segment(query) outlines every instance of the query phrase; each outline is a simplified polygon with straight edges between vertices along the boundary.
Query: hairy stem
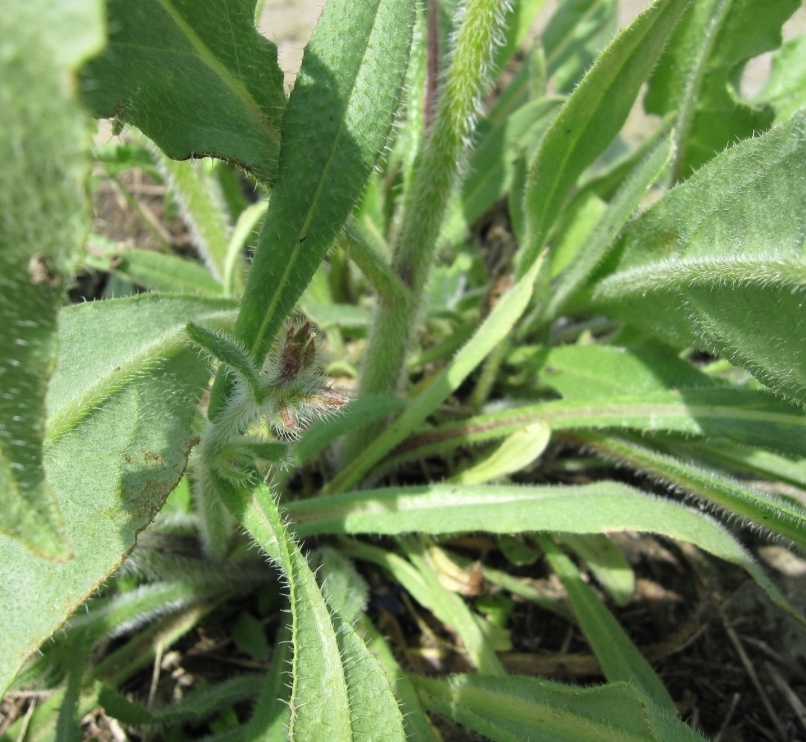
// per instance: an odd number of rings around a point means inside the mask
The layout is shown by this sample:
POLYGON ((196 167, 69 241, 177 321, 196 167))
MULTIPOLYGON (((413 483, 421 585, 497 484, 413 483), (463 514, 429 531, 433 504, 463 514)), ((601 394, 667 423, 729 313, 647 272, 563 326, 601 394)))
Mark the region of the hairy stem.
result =
MULTIPOLYGON (((487 75, 506 6, 498 0, 468 0, 459 7, 455 27, 459 29, 453 40, 447 73, 438 92, 434 121, 425 138, 412 174, 412 182, 404 197, 403 216, 392 259, 392 270, 410 291, 409 300, 391 302, 381 297, 370 337, 360 391, 362 395, 396 391, 402 380, 406 353, 413 334, 427 276, 434 258, 437 240, 448 202, 466 160, 476 113, 488 79, 487 75)), ((377 434, 377 429, 366 428, 352 441, 347 453, 358 450, 377 434)))

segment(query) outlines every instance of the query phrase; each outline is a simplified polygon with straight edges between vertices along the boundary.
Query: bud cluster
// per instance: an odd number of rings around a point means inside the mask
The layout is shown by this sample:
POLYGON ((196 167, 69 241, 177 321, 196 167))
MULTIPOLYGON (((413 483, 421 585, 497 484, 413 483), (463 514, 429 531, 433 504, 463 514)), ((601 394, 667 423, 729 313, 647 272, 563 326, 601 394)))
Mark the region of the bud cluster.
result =
POLYGON ((289 326, 277 352, 270 355, 265 364, 261 376, 268 381, 269 392, 263 408, 269 423, 280 437, 298 437, 311 420, 328 416, 336 412, 346 405, 349 399, 328 384, 316 359, 315 333, 309 321, 289 326))

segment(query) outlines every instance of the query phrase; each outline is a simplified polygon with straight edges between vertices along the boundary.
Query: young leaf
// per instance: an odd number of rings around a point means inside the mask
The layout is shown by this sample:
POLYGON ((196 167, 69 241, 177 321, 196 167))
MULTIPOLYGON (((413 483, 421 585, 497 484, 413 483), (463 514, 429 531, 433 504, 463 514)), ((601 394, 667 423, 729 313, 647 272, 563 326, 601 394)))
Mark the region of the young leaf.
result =
POLYGON ((744 100, 737 88, 743 68, 749 59, 777 47, 781 42, 781 25, 799 6, 799 0, 768 0, 762 4, 755 0, 698 0, 692 3, 675 32, 652 75, 644 105, 647 112, 662 115, 676 110, 675 134, 677 150, 672 181, 684 178, 736 140, 748 138, 768 128, 773 120, 772 111, 744 100))
POLYGON ((614 683, 598 687, 582 688, 530 677, 488 677, 476 675, 457 675, 447 679, 411 677, 425 707, 454 719, 497 742, 519 742, 527 738, 532 742, 702 742, 702 738, 666 710, 647 698, 634 686, 628 683, 614 683))
POLYGON ((806 279, 802 216, 806 211, 806 112, 802 112, 768 133, 724 152, 633 222, 619 242, 616 270, 595 287, 587 311, 603 312, 631 323, 680 346, 694 346, 711 350, 746 370, 779 393, 806 404, 806 354, 799 338, 806 336, 806 320, 801 305, 806 279))
POLYGON ((467 469, 452 477, 450 481, 462 484, 477 484, 491 481, 519 471, 529 465, 543 453, 549 442, 551 435, 551 428, 545 423, 534 423, 523 428, 507 437, 491 455, 467 469))
POLYGON ((12 0, 0 14, 0 111, 0 295, 0 492, 0 532, 17 539, 42 558, 65 560, 71 553, 53 494, 45 482, 42 460, 46 389, 58 353, 56 317, 88 231, 90 216, 86 190, 89 167, 90 132, 87 117, 76 100, 71 81, 79 65, 103 45, 102 16, 95 2, 78 2, 53 7, 45 1, 12 0), (46 27, 40 22, 44 14, 49 14, 46 27))
POLYGON ((655 64, 668 37, 690 0, 657 0, 628 27, 620 33, 599 57, 565 104, 544 137, 540 147, 529 166, 529 175, 524 197, 525 210, 528 223, 526 239, 520 261, 521 276, 542 249, 552 223, 580 174, 605 150, 622 126, 640 87, 655 64))
POLYGON ((231 513, 249 532, 283 572, 288 583, 294 647, 289 738, 316 741, 325 738, 336 741, 352 742, 359 739, 405 740, 402 716, 384 671, 352 626, 338 613, 331 612, 308 564, 283 524, 272 495, 266 487, 260 487, 250 493, 237 491, 226 482, 221 482, 219 489, 231 513))
POLYGON ((183 328, 188 319, 210 322, 231 308, 231 302, 144 295, 134 298, 76 305, 61 311, 59 363, 48 391, 49 438, 45 451, 45 470, 64 517, 67 536, 73 546, 74 558, 65 564, 44 563, 24 550, 16 541, 0 535, 0 690, 4 690, 24 660, 116 569, 133 547, 136 534, 150 522, 183 473, 193 435, 190 424, 208 372, 195 353, 187 348, 183 328))
POLYGON ((125 0, 106 0, 109 35, 106 51, 83 67, 80 80, 84 103, 98 116, 111 117, 138 127, 171 158, 183 160, 193 157, 211 156, 237 163, 268 184, 275 180, 280 142, 280 124, 285 103, 283 74, 277 63, 277 47, 257 32, 254 23, 254 0, 229 0, 200 4, 190 0, 146 0, 134 4, 125 0))

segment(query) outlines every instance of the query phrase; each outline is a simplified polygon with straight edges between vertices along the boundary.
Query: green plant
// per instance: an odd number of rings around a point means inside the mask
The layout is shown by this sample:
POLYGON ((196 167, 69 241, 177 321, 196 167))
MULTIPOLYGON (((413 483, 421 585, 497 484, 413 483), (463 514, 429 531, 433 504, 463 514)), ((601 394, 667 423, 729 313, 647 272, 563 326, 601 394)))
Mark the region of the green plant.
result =
POLYGON ((615 2, 578 0, 562 3, 536 46, 519 57, 516 75, 487 108, 481 101, 522 44, 542 1, 328 0, 287 101, 274 46, 256 33, 251 0, 106 2, 106 45, 102 7, 88 0, 57 8, 37 0, 14 0, 0 19, 0 278, 0 616, 0 689, 35 686, 54 691, 5 737, 78 739, 78 720, 97 705, 122 723, 183 737, 182 726, 207 723, 214 739, 439 739, 427 712, 441 713, 495 740, 680 740, 700 737, 680 720, 668 690, 604 603, 629 601, 636 575, 608 534, 635 530, 679 540, 743 568, 784 611, 795 611, 715 511, 802 549, 806 543, 806 511, 796 496, 770 494, 768 484, 806 490, 804 243, 806 161, 803 39, 777 49, 769 81, 752 102, 737 87, 746 60, 780 45, 780 29, 798 0, 657 0, 614 38, 615 2), (112 174, 136 162, 167 184, 197 237, 206 265, 165 253, 115 249, 90 233, 88 182, 91 153, 112 174), (202 621, 256 592, 279 629, 271 648, 259 620, 246 609, 233 622, 233 641, 265 670, 200 689, 161 711, 123 693, 123 683, 202 621), (500 651, 514 604, 509 594, 575 621, 597 657, 607 683, 587 689, 508 673, 500 651), (395 582, 455 638, 469 672, 430 678, 408 671, 369 616, 367 572, 395 582), (65 306, 66 288, 81 265, 109 270, 152 293, 65 306), (597 456, 598 468, 571 485, 538 460, 553 440, 597 456), (493 537, 505 568, 470 567, 449 536, 480 532, 493 537), (541 554, 565 587, 568 601, 558 603, 517 577, 514 565, 533 563, 541 554), (514 248, 497 251, 470 229, 506 201, 514 248), (627 147, 620 133, 645 82, 645 109, 661 117, 644 143, 627 147), (92 148, 87 110, 135 133, 127 145, 92 148), (361 379, 353 402, 326 377, 311 320, 325 330, 331 371, 361 379), (642 472, 696 504, 619 482, 603 461, 642 472), (421 476, 404 487, 386 473, 429 459, 445 482, 421 476), (249 172, 269 199, 249 207, 236 185, 232 163, 249 172), (475 605, 459 596, 452 582, 476 574, 494 588, 475 605), (264 218, 249 267, 243 250, 264 218), (198 404, 213 371, 215 379, 204 415, 198 404), (216 157, 228 166, 173 160, 216 157))

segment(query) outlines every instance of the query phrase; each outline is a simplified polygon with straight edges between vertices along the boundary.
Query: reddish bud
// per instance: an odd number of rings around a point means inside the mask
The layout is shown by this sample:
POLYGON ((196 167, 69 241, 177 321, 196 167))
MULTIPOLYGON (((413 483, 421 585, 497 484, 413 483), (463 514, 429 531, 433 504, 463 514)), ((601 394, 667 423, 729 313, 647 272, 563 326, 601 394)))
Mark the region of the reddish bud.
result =
POLYGON ((314 342, 315 334, 312 330, 311 323, 307 321, 299 326, 291 325, 287 331, 280 354, 278 373, 276 383, 281 385, 286 384, 297 378, 302 371, 306 371, 312 367, 315 362, 315 355, 316 351, 314 342))

